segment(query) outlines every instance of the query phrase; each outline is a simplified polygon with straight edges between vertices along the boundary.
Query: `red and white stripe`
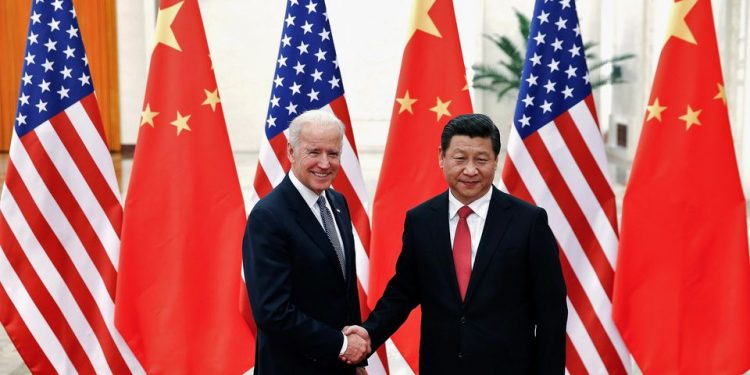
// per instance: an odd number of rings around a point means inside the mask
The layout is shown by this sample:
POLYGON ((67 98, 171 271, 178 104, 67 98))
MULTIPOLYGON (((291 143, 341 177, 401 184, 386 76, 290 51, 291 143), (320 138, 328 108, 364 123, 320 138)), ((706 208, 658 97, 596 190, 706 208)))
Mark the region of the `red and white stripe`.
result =
POLYGON ((629 372, 629 355, 612 319, 612 294, 618 239, 615 196, 608 178, 608 166, 603 142, 596 118, 593 97, 589 96, 525 139, 521 139, 515 128, 511 127, 507 156, 503 174, 503 183, 510 193, 546 209, 549 217, 549 223, 560 246, 560 257, 568 292, 567 355, 567 371, 571 374, 624 374, 629 372))
POLYGON ((112 161, 103 133, 95 97, 91 94, 20 138, 13 132, 5 183, 0 200, 0 317, 20 354, 33 372, 48 373, 144 373, 142 368, 114 326, 114 301, 120 241, 119 237, 122 213, 119 190, 112 161))
MULTIPOLYGON (((341 157, 341 165, 336 179, 332 187, 345 196, 349 207, 354 237, 360 306, 364 316, 368 316, 370 311, 366 304, 366 292, 368 287, 369 273, 369 251, 370 237, 369 202, 354 141, 352 128, 344 96, 340 97, 320 109, 331 111, 345 124, 346 132, 343 142, 341 157)), ((258 200, 267 194, 277 185, 281 182, 290 168, 290 164, 286 155, 288 138, 288 130, 269 141, 266 137, 262 137, 259 153, 259 161, 254 182, 247 205, 247 213, 251 210, 258 200)), ((374 355, 368 359, 368 373, 373 374, 387 374, 384 363, 387 363, 384 348, 374 355)))

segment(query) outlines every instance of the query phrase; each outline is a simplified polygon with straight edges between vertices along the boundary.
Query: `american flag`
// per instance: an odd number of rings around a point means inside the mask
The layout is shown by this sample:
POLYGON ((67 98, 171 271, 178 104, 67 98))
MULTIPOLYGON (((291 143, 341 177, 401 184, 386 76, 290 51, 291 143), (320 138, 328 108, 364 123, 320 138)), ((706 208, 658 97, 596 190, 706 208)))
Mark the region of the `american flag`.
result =
POLYGON ((0 316, 10 337, 29 368, 36 373, 143 373, 141 367, 114 327, 113 318, 122 213, 119 191, 111 158, 107 147, 75 11, 71 0, 35 0, 31 12, 22 77, 5 183, 0 200, 0 316))
POLYGON ((549 215, 551 227, 561 248, 560 256, 568 292, 567 355, 566 367, 570 374, 621 374, 629 372, 629 355, 612 320, 612 293, 618 240, 615 197, 608 176, 608 169, 604 146, 598 124, 574 0, 537 0, 531 25, 527 52, 513 125, 510 132, 507 156, 502 179, 509 192, 545 208, 549 215))
MULTIPOLYGON (((369 314, 365 293, 368 287, 370 234, 368 198, 362 175, 344 93, 343 85, 324 1, 288 0, 282 34, 265 125, 265 137, 262 137, 259 154, 259 161, 249 204, 251 209, 258 199, 269 193, 284 177, 290 167, 286 154, 288 126, 292 119, 307 110, 323 108, 331 111, 344 123, 346 128, 341 157, 341 167, 332 186, 346 197, 350 210, 355 241, 356 263, 359 285, 361 310, 365 316, 369 314)), ((384 350, 370 357, 368 370, 372 374, 385 374, 384 364, 384 350)))

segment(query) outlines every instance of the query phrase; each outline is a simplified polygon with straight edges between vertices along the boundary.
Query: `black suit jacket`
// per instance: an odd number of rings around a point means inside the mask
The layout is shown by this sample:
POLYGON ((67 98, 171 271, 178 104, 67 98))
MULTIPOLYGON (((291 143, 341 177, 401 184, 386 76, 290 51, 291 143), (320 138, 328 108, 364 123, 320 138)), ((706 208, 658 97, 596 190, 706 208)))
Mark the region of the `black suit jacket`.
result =
POLYGON ((412 309, 421 303, 422 311, 419 371, 424 374, 563 374, 565 361, 566 293, 556 242, 548 225, 545 211, 493 188, 489 209, 470 278, 465 301, 461 301, 452 255, 448 218, 448 191, 437 196, 408 211, 404 224, 403 245, 396 267, 396 272, 374 310, 363 326, 369 331, 374 348, 382 344, 405 320, 412 309))
POLYGON ((274 190, 256 204, 249 216, 243 243, 243 263, 252 310, 258 329, 256 341, 256 375, 281 374, 353 374, 356 368, 344 364, 337 358, 343 343, 342 328, 346 325, 358 324, 361 320, 358 298, 354 244, 348 207, 342 195, 330 189, 325 192, 330 204, 343 241, 346 263, 346 279, 342 274, 335 252, 321 225, 287 176, 274 190))

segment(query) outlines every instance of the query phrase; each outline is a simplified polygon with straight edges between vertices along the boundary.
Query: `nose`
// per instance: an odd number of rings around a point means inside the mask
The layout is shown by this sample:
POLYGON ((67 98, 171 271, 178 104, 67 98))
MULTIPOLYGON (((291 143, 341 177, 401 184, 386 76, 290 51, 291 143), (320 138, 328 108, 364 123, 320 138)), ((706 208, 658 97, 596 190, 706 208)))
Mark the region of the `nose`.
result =
POLYGON ((330 167, 331 163, 329 156, 325 154, 322 154, 319 159, 318 163, 318 167, 323 168, 321 169, 326 169, 330 167))
POLYGON ((464 167, 463 172, 464 174, 470 176, 477 174, 478 170, 473 162, 470 162, 464 167))

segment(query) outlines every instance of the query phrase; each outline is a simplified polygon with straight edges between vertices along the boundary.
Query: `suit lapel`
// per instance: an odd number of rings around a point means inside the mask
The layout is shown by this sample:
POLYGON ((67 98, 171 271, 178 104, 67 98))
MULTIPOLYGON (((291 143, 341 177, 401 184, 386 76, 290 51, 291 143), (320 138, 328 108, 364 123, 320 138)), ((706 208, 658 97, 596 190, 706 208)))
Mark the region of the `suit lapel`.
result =
POLYGON ((322 226, 312 212, 310 208, 287 176, 282 182, 283 189, 295 218, 300 227, 305 231, 319 250, 328 258, 329 262, 343 279, 338 260, 334 250, 322 226))
POLYGON ((488 211, 473 267, 464 303, 468 303, 473 293, 477 288, 485 271, 487 270, 488 265, 498 249, 501 240, 509 226, 512 218, 512 215, 509 209, 510 204, 506 196, 494 187, 488 211))
POLYGON ((430 219, 432 222, 432 232, 436 237, 436 253, 442 269, 447 271, 442 273, 446 275, 448 284, 451 288, 451 292, 459 302, 461 298, 455 270, 455 264, 453 260, 452 244, 450 237, 448 202, 448 192, 446 191, 435 202, 432 208, 435 212, 430 219))

